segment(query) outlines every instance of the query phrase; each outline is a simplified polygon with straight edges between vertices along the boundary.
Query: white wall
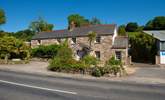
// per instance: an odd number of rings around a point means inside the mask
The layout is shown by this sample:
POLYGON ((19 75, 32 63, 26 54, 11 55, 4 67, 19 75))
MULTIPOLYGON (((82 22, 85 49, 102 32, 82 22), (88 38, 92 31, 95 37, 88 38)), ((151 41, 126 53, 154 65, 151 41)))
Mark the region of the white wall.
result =
POLYGON ((117 27, 116 25, 114 32, 112 39, 112 46, 114 44, 115 38, 117 35, 117 27))

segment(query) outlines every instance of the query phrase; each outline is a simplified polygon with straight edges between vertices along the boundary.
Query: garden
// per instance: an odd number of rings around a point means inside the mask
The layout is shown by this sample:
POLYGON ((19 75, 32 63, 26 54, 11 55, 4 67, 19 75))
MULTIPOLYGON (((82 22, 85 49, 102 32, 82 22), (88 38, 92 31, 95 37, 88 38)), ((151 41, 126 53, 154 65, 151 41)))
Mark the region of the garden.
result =
POLYGON ((24 41, 19 40, 12 36, 4 35, 5 36, 1 36, 0 39, 0 64, 8 64, 23 63, 28 63, 30 58, 30 49, 28 48, 31 48, 27 45, 26 44, 24 41))
POLYGON ((103 66, 99 66, 99 60, 96 58, 88 54, 82 58, 82 59, 78 61, 74 59, 72 50, 73 49, 69 48, 67 40, 65 42, 60 44, 61 45, 55 45, 57 44, 44 46, 43 45, 39 46, 38 47, 31 50, 32 52, 32 57, 35 57, 45 59, 49 62, 48 70, 54 71, 57 72, 69 73, 76 74, 84 74, 91 75, 96 77, 107 76, 121 76, 125 74, 126 74, 124 67, 123 67, 121 62, 119 60, 115 60, 115 58, 113 57, 107 61, 105 65, 103 66))

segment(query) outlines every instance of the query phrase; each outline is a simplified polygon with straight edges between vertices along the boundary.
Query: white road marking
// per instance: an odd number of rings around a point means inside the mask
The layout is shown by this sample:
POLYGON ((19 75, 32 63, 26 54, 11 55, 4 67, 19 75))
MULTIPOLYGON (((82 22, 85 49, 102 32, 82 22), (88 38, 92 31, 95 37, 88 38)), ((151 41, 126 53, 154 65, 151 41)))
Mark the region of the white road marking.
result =
POLYGON ((37 89, 44 90, 48 91, 57 92, 63 93, 76 95, 78 93, 75 92, 67 91, 55 89, 46 88, 42 87, 35 86, 24 84, 12 82, 3 80, 0 80, 0 82, 13 85, 25 87, 37 89))

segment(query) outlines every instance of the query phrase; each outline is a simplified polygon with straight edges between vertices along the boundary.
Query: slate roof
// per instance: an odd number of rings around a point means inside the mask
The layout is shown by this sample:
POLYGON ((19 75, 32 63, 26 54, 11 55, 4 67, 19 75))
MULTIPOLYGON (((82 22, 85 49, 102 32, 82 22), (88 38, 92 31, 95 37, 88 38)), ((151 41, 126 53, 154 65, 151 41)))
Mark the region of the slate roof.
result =
POLYGON ((124 49, 128 47, 128 37, 121 36, 117 36, 115 39, 114 43, 112 47, 114 49, 124 49))
POLYGON ((37 40, 44 39, 59 38, 63 38, 74 37, 80 37, 87 36, 90 31, 92 31, 96 32, 96 34, 100 36, 101 35, 113 35, 115 30, 116 25, 114 24, 107 24, 105 25, 94 25, 83 27, 73 29, 75 30, 70 31, 66 29, 62 30, 58 30, 51 32, 42 32, 35 35, 32 39, 32 40, 36 40, 37 38, 37 40))
POLYGON ((143 32, 148 34, 161 41, 165 41, 165 30, 157 30, 159 31, 154 30, 152 31, 143 31, 143 32))

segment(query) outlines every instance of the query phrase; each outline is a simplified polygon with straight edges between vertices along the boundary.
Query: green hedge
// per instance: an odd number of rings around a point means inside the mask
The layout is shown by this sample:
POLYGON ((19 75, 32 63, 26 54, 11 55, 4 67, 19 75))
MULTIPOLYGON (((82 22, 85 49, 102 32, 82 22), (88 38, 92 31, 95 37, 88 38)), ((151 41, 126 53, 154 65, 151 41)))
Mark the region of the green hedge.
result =
POLYGON ((32 49, 32 54, 31 52, 32 57, 45 58, 52 58, 57 55, 57 53, 58 51, 61 46, 59 45, 47 45, 49 46, 40 45, 39 47, 35 48, 32 49))

